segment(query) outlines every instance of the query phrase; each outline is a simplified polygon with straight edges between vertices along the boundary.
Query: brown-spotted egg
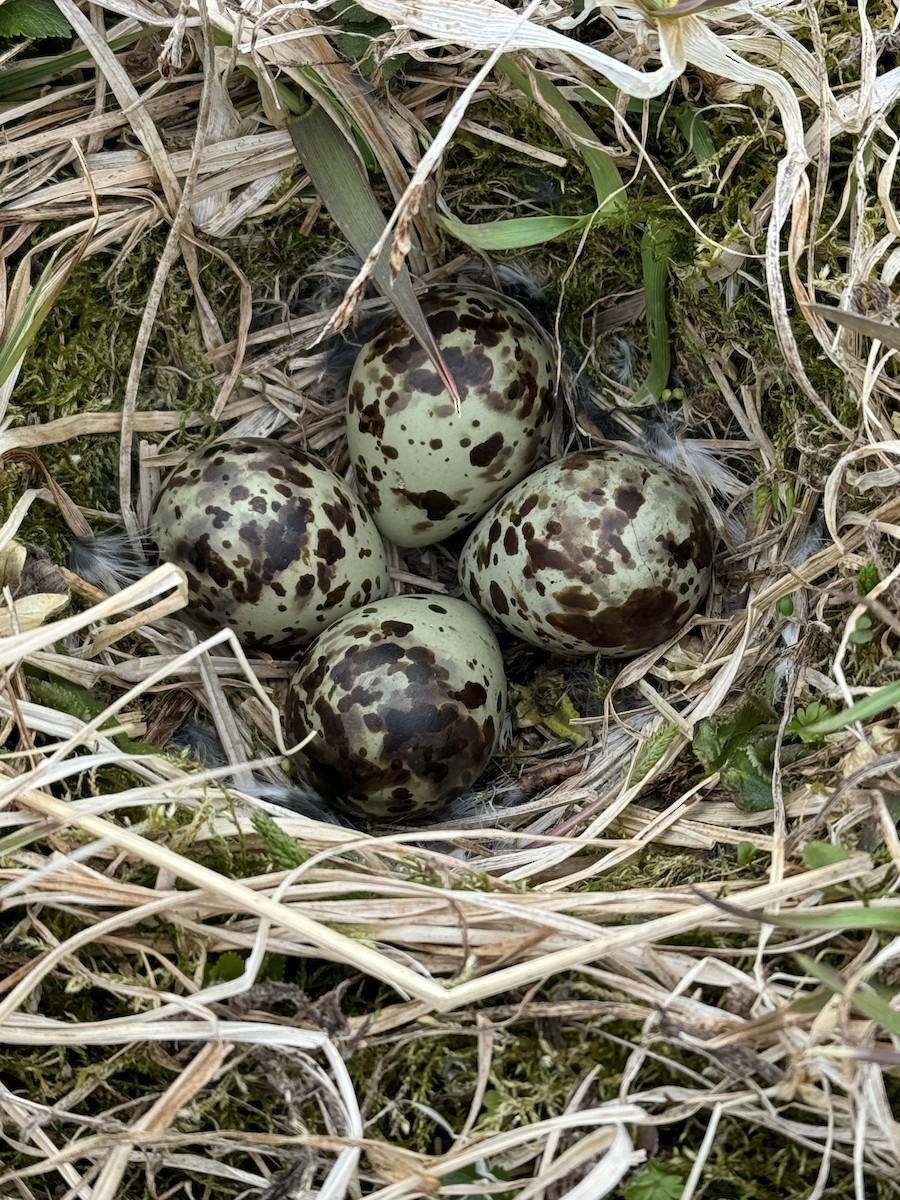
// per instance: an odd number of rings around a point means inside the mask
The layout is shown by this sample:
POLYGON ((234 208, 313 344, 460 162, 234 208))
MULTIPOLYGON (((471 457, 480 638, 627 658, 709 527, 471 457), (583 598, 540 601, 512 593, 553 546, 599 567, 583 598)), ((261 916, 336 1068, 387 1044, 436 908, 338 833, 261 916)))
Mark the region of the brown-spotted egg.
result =
POLYGON ((298 772, 309 775, 336 806, 364 819, 405 820, 435 812, 474 783, 496 749, 507 701, 503 661, 497 641, 481 613, 463 601, 434 595, 407 595, 388 598, 364 607, 329 627, 305 652, 291 681, 285 715, 288 738, 296 745, 312 732, 314 736, 298 755, 298 772))
POLYGON ((367 511, 342 480, 315 457, 272 439, 234 438, 214 443, 190 455, 164 482, 152 511, 151 532, 161 559, 180 565, 187 575, 191 602, 190 614, 205 626, 224 625, 233 629, 244 646, 271 650, 304 644, 346 612, 383 596, 390 585, 384 544, 367 511))
POLYGON ((459 411, 415 336, 398 314, 390 315, 359 353, 349 382, 347 427, 349 450, 360 490, 380 530, 389 540, 406 547, 432 544, 469 525, 533 467, 548 436, 555 408, 555 359, 550 341, 523 307, 511 300, 486 288, 445 286, 432 289, 421 298, 422 309, 461 397, 459 411))
POLYGON ((460 581, 468 597, 513 634, 537 646, 564 655, 581 655, 601 651, 612 658, 637 654, 674 636, 703 601, 711 582, 713 535, 703 506, 680 477, 654 461, 637 454, 609 447, 574 452, 530 475, 500 500, 471 533, 460 558, 460 581))

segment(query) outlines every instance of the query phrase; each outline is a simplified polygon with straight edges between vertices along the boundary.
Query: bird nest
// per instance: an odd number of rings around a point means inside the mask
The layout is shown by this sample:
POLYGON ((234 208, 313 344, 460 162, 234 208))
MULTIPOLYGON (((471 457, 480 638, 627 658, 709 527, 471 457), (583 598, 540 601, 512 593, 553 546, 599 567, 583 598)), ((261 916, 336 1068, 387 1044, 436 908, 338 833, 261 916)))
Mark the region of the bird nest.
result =
MULTIPOLYGON (((893 1194, 900 1140, 891 1105, 897 1099, 900 753, 898 402, 897 38, 888 10, 782 3, 627 5, 436 0, 224 5, 196 0, 12 0, 2 8, 0 239, 3 745, 0 820, 0 1193, 30 1198, 499 1196, 505 1200, 893 1194), (140 538, 162 475, 189 450, 221 432, 284 438, 347 472, 340 363, 390 279, 425 285, 465 274, 528 296, 555 339, 562 396, 551 454, 605 439, 640 446, 691 477, 718 524, 714 593, 683 635, 628 662, 568 661, 508 647, 514 702, 509 740, 476 790, 427 825, 363 829, 322 818, 285 775, 281 714, 291 663, 243 650, 227 630, 201 637, 179 619, 188 601, 184 575, 172 565, 142 566, 140 538)), ((452 546, 391 554, 395 590, 455 590, 452 546)))

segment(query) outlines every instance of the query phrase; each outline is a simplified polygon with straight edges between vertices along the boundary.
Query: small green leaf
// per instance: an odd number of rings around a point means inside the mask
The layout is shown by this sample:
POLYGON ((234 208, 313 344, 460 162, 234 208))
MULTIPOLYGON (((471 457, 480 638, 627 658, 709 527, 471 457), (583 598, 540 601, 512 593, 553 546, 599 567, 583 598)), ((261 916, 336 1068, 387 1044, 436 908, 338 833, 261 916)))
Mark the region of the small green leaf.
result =
POLYGON ((685 1182, 683 1177, 654 1162, 650 1162, 638 1168, 630 1177, 624 1187, 625 1200, 678 1200, 682 1194, 685 1182))
POLYGON ((219 955, 206 972, 206 983, 221 982, 228 982, 238 978, 243 974, 245 967, 244 959, 240 954, 234 951, 228 951, 219 955))
POLYGON ((849 637, 849 643, 859 645, 865 645, 871 642, 875 636, 873 619, 867 612, 859 616, 849 637))
POLYGON ((820 841, 811 841, 804 846, 802 853, 803 862, 809 869, 813 869, 830 865, 834 863, 846 860, 850 857, 850 852, 846 850, 842 846, 820 841))
POLYGON ((69 23, 60 12, 53 0, 5 0, 0 6, 0 37, 7 38, 23 37, 32 39, 45 38, 68 38, 72 36, 72 29, 69 23))
POLYGON ((519 249, 550 241, 566 233, 584 228, 591 221, 592 213, 580 216, 546 216, 515 218, 494 221, 476 225, 465 224, 451 217, 439 216, 438 220, 445 230, 466 244, 478 249, 495 251, 519 249))
POLYGON ((834 716, 834 711, 827 706, 820 702, 813 702, 807 706, 797 709, 793 718, 787 726, 787 731, 797 736, 805 743, 817 743, 823 740, 821 735, 811 731, 811 727, 828 718, 834 716))
POLYGON ((757 852, 756 848, 751 842, 745 841, 740 841, 736 848, 736 860, 739 866, 743 867, 749 865, 752 860, 756 857, 757 852))

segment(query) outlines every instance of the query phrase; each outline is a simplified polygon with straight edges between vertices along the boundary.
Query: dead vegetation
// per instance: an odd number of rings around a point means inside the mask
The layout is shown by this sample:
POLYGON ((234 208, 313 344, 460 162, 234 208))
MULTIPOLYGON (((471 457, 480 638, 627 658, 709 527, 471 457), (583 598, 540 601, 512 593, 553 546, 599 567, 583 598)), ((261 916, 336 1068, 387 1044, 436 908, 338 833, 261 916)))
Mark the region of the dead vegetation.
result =
MULTIPOLYGON (((3 466, 0 823, 0 1193, 26 1198, 495 1196, 519 1199, 894 1195, 897 1158, 899 788, 897 306, 897 99, 894 14, 884 5, 835 14, 831 5, 505 6, 482 0, 364 0, 363 5, 170 5, 163 0, 55 1, 73 36, 36 45, 7 38, 0 84, 0 399, 3 466), (567 386, 553 451, 600 436, 646 442, 696 478, 718 520, 722 548, 714 596, 684 637, 630 662, 565 666, 509 649, 517 712, 511 741, 481 789, 428 829, 359 831, 290 810, 279 709, 290 664, 246 655, 226 633, 201 640, 177 619, 187 600, 182 574, 164 565, 111 595, 62 563, 68 533, 90 538, 114 520, 138 536, 162 474, 185 449, 223 429, 296 441, 346 470, 341 397, 322 333, 384 304, 364 286, 388 261, 420 284, 466 269, 536 273, 567 386), (314 104, 365 163, 368 193, 389 217, 383 252, 359 266, 297 157, 290 124, 314 104), (186 717, 214 732, 214 756, 204 758, 186 717)), ((394 557, 397 588, 453 588, 454 551, 394 557)))

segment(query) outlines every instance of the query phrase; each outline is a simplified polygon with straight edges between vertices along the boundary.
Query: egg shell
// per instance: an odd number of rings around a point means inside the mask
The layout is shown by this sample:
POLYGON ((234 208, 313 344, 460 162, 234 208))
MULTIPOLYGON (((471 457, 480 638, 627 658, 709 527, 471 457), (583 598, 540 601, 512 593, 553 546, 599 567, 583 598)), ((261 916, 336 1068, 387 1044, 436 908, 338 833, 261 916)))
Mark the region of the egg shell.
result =
POLYGON ((229 626, 246 647, 271 650, 302 645, 342 615, 387 593, 389 577, 383 541, 363 505, 341 478, 313 456, 273 439, 240 438, 216 442, 190 455, 165 481, 156 500, 151 519, 151 531, 160 559, 178 564, 187 574, 191 600, 190 615, 206 626, 229 626))
POLYGON ((434 812, 476 782, 496 748, 507 701, 503 661, 495 636, 479 611, 462 601, 434 595, 407 595, 385 599, 362 608, 331 626, 308 648, 291 680, 285 714, 288 736, 295 745, 311 732, 316 735, 297 757, 299 773, 309 775, 336 806, 365 819, 404 820, 434 812))
POLYGON ((347 426, 348 444, 360 492, 384 537, 403 547, 430 545, 467 526, 534 466, 549 434, 555 408, 555 357, 549 339, 520 304, 486 288, 449 286, 432 289, 421 298, 421 306, 462 399, 459 411, 418 341, 398 313, 388 317, 374 337, 360 351, 349 382, 347 426))
POLYGON ((700 502, 680 477, 652 460, 635 453, 607 447, 572 453, 536 472, 512 489, 475 527, 462 552, 459 569, 461 585, 469 598, 511 633, 532 644, 568 657, 601 651, 612 658, 633 655, 662 642, 677 633, 702 602, 710 586, 714 544, 709 522, 700 502))

